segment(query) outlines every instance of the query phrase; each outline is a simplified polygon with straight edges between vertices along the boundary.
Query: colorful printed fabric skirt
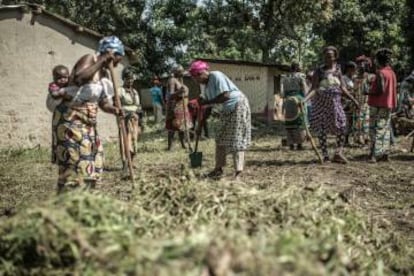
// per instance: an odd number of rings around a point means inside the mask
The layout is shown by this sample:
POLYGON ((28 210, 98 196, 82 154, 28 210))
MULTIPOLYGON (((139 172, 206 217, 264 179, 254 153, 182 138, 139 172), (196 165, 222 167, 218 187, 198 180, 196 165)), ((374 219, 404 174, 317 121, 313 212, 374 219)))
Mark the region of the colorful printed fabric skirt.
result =
POLYGON ((369 113, 369 107, 366 103, 360 105, 360 109, 359 110, 355 110, 353 114, 353 131, 355 135, 355 136, 359 136, 368 135, 369 131, 369 122, 370 118, 369 113))
POLYGON ((245 151, 251 143, 251 114, 249 104, 247 99, 243 94, 239 100, 234 110, 230 112, 222 112, 219 125, 217 128, 215 141, 217 146, 226 147, 226 153, 231 153, 241 151, 245 151))
POLYGON ((370 133, 371 143, 370 147, 371 151, 371 155, 376 157, 380 157, 382 155, 390 154, 389 153, 391 145, 391 110, 387 108, 375 107, 370 107, 370 133))
POLYGON ((125 120, 125 124, 130 146, 130 151, 135 154, 137 153, 138 145, 139 124, 139 119, 136 113, 126 113, 125 120))
POLYGON ((320 91, 318 93, 315 97, 312 102, 312 111, 310 120, 310 124, 311 128, 317 135, 328 134, 338 135, 345 133, 346 123, 346 118, 341 102, 341 93, 340 89, 335 87, 320 91))
POLYGON ((183 100, 182 99, 177 101, 170 99, 168 103, 167 109, 166 122, 166 129, 170 131, 185 131, 185 128, 189 129, 193 127, 191 117, 188 108, 187 104, 187 100, 183 100), (184 101, 184 105, 183 102, 184 101))
POLYGON ((74 109, 69 107, 64 104, 60 104, 56 109, 53 115, 52 130, 53 141, 52 148, 53 156, 52 161, 58 165, 59 169, 58 187, 73 186, 81 186, 87 182, 96 182, 100 180, 104 162, 103 149, 102 145, 96 130, 96 124, 97 104, 89 104, 82 108, 74 109))

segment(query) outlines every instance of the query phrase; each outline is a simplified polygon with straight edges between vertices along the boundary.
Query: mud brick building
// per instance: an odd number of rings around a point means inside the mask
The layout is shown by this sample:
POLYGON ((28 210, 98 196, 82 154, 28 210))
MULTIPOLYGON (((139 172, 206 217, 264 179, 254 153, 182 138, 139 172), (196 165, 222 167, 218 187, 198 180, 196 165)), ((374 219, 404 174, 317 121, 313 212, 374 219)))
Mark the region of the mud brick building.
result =
MULTIPOLYGON (((78 58, 85 54, 94 53, 102 35, 86 28, 55 14, 49 12, 41 6, 24 4, 26 5, 0 6, 0 51, 2 55, 0 62, 0 148, 27 148, 39 145, 44 146, 50 145, 51 133, 51 119, 52 115, 46 108, 45 104, 48 83, 52 80, 52 69, 55 65, 62 64, 68 66, 70 70, 78 58)), ((104 114, 101 110, 98 120, 98 130, 104 141, 108 141, 117 137, 117 127, 114 115, 104 114)), ((117 68, 117 74, 120 78, 120 71, 130 62, 127 56, 122 63, 117 68)), ((127 55, 133 52, 128 48, 127 55)))

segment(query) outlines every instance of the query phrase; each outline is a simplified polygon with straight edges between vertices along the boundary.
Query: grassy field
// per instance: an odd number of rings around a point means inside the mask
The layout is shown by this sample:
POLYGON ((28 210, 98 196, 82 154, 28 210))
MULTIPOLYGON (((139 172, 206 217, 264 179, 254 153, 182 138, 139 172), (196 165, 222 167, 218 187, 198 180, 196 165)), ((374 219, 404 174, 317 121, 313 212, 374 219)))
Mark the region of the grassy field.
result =
POLYGON ((166 152, 165 132, 148 129, 141 139, 139 155, 135 163, 137 180, 134 185, 123 180, 117 144, 106 144, 105 151, 107 160, 103 183, 95 191, 70 193, 56 197, 55 185, 58 169, 49 163, 49 149, 7 150, 0 152, 0 275, 60 275, 65 273, 79 275, 330 275, 391 275, 414 275, 414 175, 412 163, 414 155, 406 152, 407 142, 403 140, 394 148, 390 163, 369 164, 365 161, 366 149, 346 148, 346 154, 351 161, 348 165, 330 164, 318 165, 309 144, 305 151, 291 151, 281 146, 280 127, 257 124, 253 132, 253 144, 246 156, 247 167, 242 180, 233 180, 230 156, 225 177, 219 181, 203 179, 200 175, 212 169, 214 161, 214 140, 204 140, 199 144, 204 156, 202 169, 190 169, 188 153, 180 149, 177 142, 172 152, 166 152))

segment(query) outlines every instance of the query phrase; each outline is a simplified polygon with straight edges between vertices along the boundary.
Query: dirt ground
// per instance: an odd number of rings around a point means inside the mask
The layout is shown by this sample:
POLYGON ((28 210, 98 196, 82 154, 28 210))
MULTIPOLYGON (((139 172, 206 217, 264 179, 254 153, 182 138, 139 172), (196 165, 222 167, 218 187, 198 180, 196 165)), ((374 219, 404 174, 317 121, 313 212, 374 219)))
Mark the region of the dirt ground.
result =
MULTIPOLYGON (((354 209, 360 211, 379 224, 385 231, 394 232, 396 236, 404 237, 405 241, 414 245, 414 175, 413 167, 414 154, 407 151, 412 141, 399 137, 396 145, 392 148, 391 161, 371 164, 366 161, 368 149, 348 146, 344 152, 350 161, 347 165, 333 163, 319 164, 315 154, 308 142, 303 151, 292 151, 282 146, 283 130, 279 124, 265 125, 258 122, 254 127, 252 145, 246 155, 246 169, 241 180, 233 180, 232 162, 229 155, 224 178, 217 182, 203 179, 202 175, 214 167, 214 139, 202 139, 199 149, 203 152, 203 168, 190 170, 188 152, 180 148, 177 140, 172 151, 166 152, 166 136, 164 130, 147 129, 140 142, 140 152, 134 164, 136 179, 134 187, 139 187, 143 183, 152 183, 157 186, 161 179, 174 179, 188 175, 200 182, 203 188, 231 185, 233 187, 249 187, 253 190, 274 191, 275 186, 296 186, 308 190, 321 189, 332 192, 333 197, 338 197, 354 209)), ((13 217, 25 208, 37 205, 56 196, 55 188, 57 168, 49 162, 49 149, 34 148, 27 150, 5 150, 1 152, 0 179, 0 221, 13 217)), ((122 180, 123 175, 117 143, 105 144, 106 163, 103 183, 96 189, 104 193, 127 202, 133 198, 131 182, 122 180)), ((333 155, 334 139, 330 139, 330 149, 333 155)))
MULTIPOLYGON (((414 172, 413 168, 414 154, 408 152, 411 140, 400 136, 396 145, 392 149, 391 162, 367 163, 368 148, 346 147, 345 153, 351 163, 346 165, 331 163, 320 165, 310 143, 306 143, 304 151, 292 151, 282 146, 283 130, 280 124, 275 123, 269 126, 261 124, 253 128, 253 143, 246 156, 246 169, 240 181, 264 187, 271 185, 279 178, 290 185, 304 185, 309 186, 320 185, 338 192, 348 202, 363 210, 371 216, 383 221, 384 225, 391 225, 397 230, 409 236, 414 242, 414 172)), ((35 149, 28 150, 3 151, 1 156, 0 187, 1 208, 0 215, 7 216, 15 212, 16 207, 27 205, 54 196, 55 188, 56 168, 48 162, 48 149, 35 149)), ((137 178, 155 179, 177 173, 189 164, 187 152, 179 148, 177 140, 172 152, 165 152, 166 140, 163 131, 151 131, 143 135, 140 147, 141 153, 135 161, 137 178)), ((106 170, 102 186, 97 188, 113 192, 112 182, 119 183, 122 175, 117 144, 110 144, 105 147, 106 153, 106 170)), ((203 168, 193 170, 198 177, 214 167, 214 139, 200 141, 200 150, 204 153, 203 168)), ((232 158, 229 156, 224 181, 233 181, 232 158)), ((331 138, 330 153, 334 151, 334 139, 331 138)), ((129 186, 120 184, 121 187, 129 186)))

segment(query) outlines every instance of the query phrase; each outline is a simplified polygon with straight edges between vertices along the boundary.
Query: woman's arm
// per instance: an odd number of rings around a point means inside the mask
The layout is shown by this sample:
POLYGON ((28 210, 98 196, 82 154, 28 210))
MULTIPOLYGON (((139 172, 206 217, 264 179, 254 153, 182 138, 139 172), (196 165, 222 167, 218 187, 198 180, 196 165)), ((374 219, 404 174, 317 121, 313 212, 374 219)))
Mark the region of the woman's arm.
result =
POLYGON ((199 101, 200 105, 204 105, 217 104, 223 103, 230 99, 230 92, 227 92, 227 91, 218 95, 218 96, 211 100, 202 99, 199 101))
POLYGON ((108 99, 105 99, 99 102, 99 106, 104 112, 116 115, 123 115, 123 114, 122 110, 119 109, 111 104, 108 99))
POLYGON ((310 91, 307 94, 304 100, 304 102, 306 102, 310 100, 310 99, 316 95, 316 92, 319 87, 319 77, 316 71, 315 72, 312 77, 312 83, 310 91))
POLYGON ((77 85, 81 86, 91 80, 96 72, 102 68, 105 65, 113 58, 113 54, 110 52, 106 52, 108 53, 102 54, 96 63, 93 55, 89 54, 82 57, 78 60, 74 67, 72 71, 71 81, 77 85))

